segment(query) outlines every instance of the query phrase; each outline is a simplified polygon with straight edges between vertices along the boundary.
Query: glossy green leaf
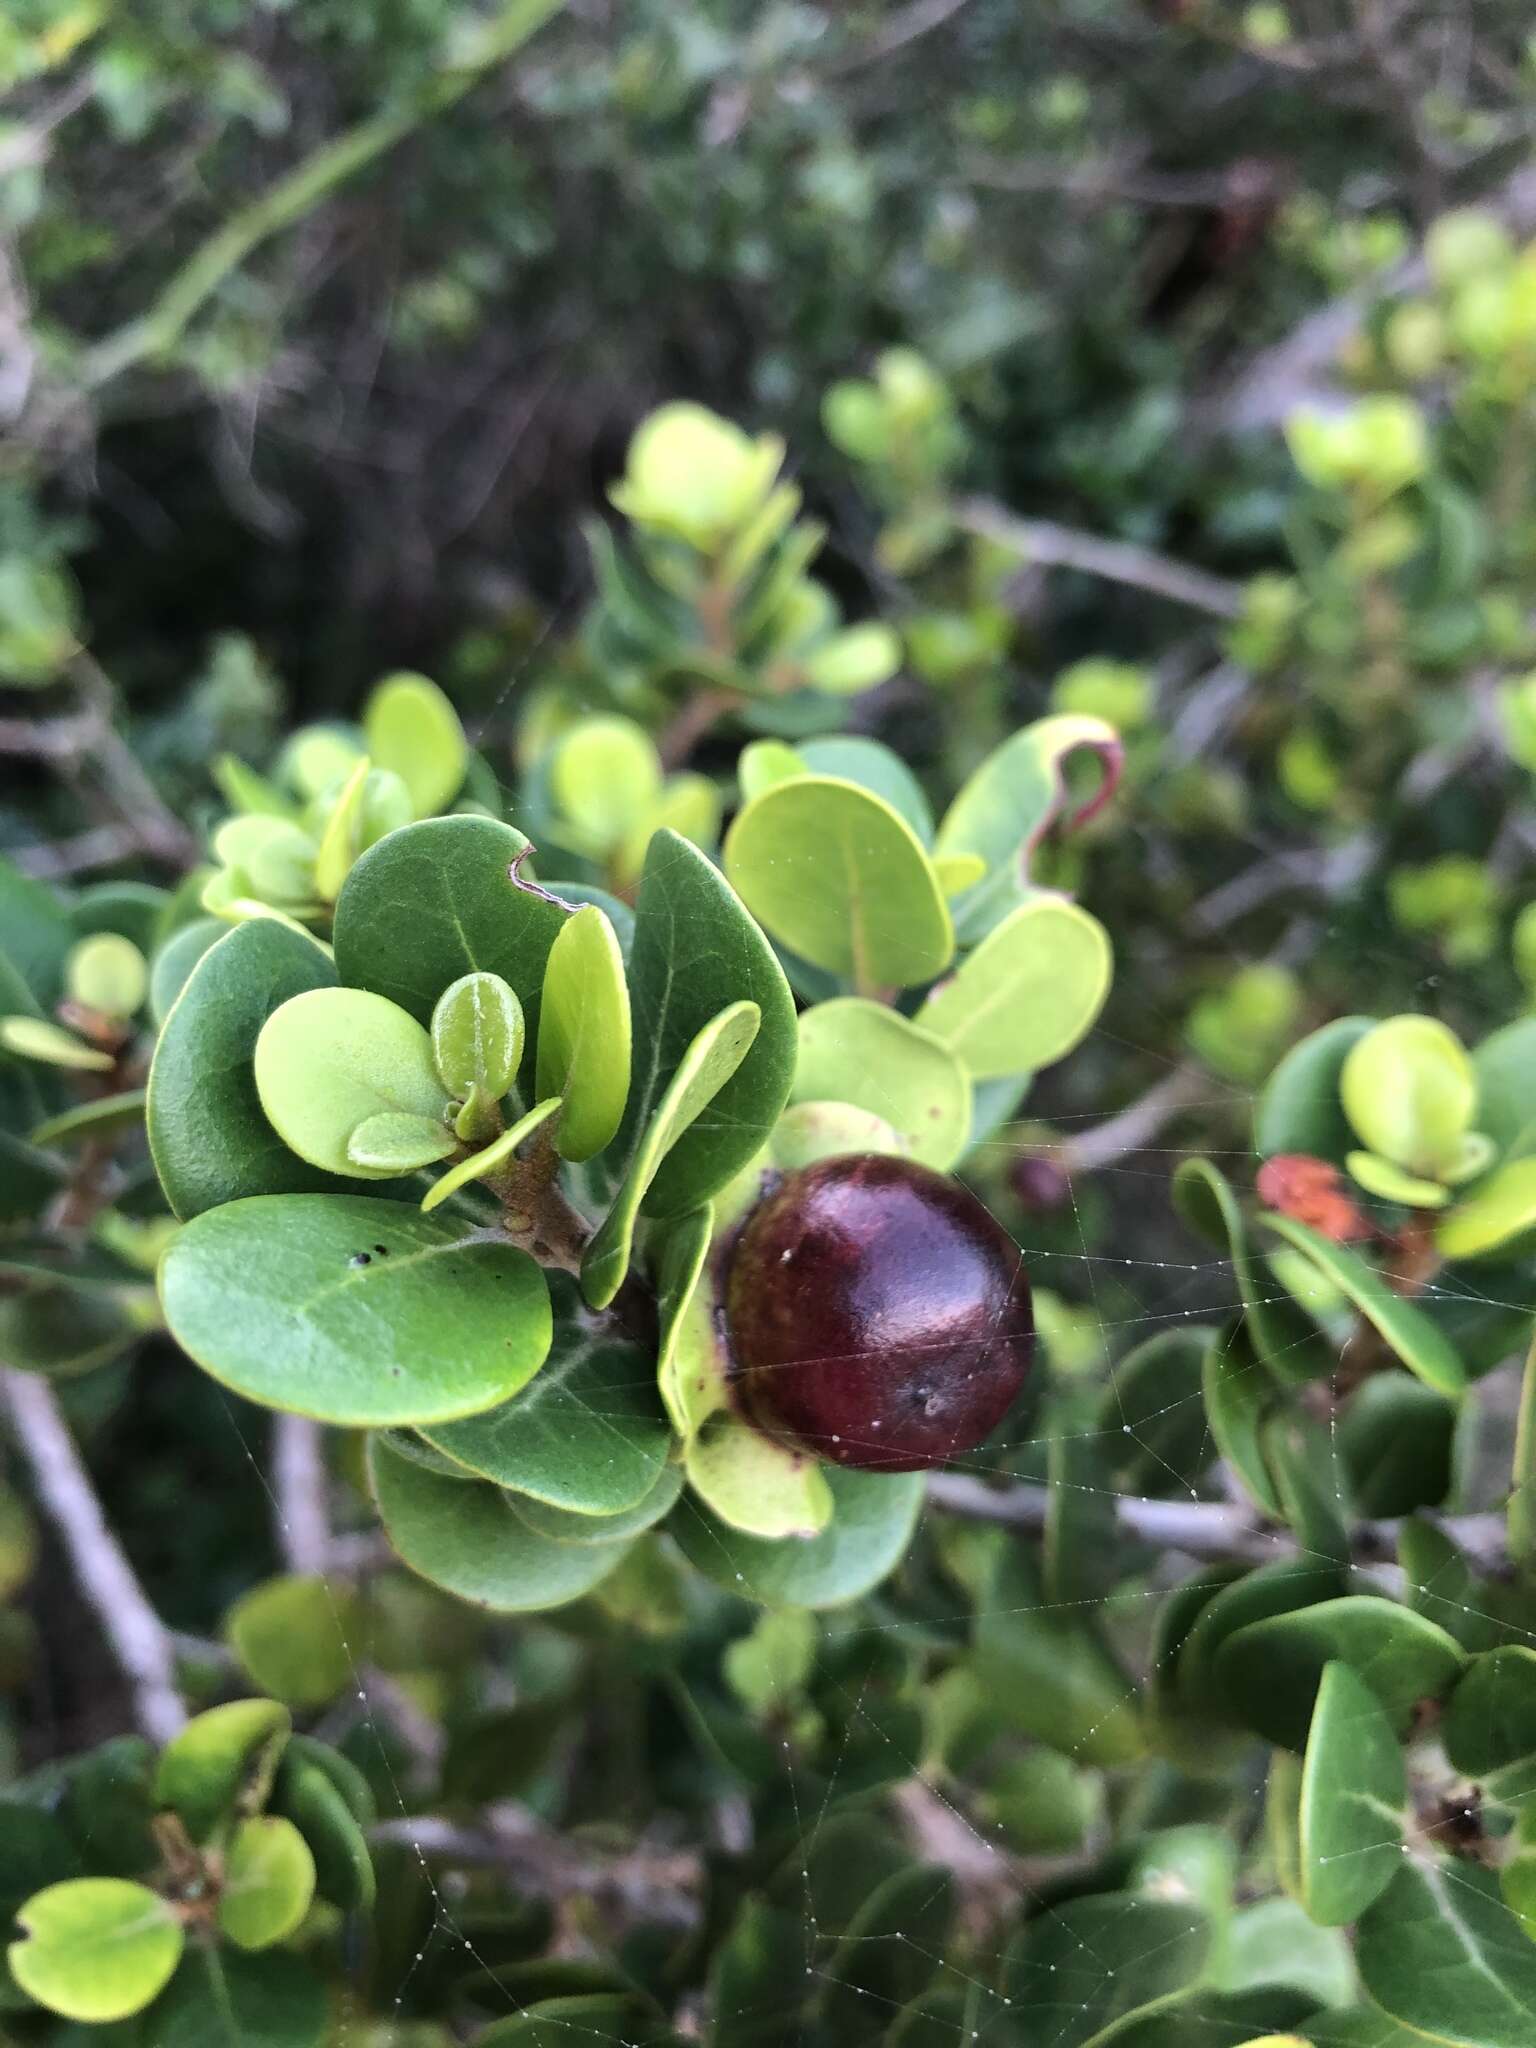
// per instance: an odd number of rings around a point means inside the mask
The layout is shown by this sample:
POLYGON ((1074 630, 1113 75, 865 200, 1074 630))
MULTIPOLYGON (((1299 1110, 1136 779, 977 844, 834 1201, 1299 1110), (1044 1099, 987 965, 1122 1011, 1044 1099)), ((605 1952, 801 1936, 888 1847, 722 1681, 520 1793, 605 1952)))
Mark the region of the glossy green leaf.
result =
POLYGON ((753 1001, 732 1004, 704 1025, 684 1052, 646 1128, 639 1134, 622 1182, 605 1218, 582 1259, 582 1289, 593 1308, 604 1308, 617 1293, 629 1269, 634 1231, 645 1196, 669 1152, 747 1059, 760 1026, 760 1011, 753 1001))
POLYGON ((364 1803, 350 1805, 333 1770, 341 1760, 324 1746, 299 1737, 280 1769, 271 1804, 297 1826, 314 1859, 316 1892, 346 1911, 371 1908, 376 1894, 376 1879, 364 1828, 374 1817, 365 1781, 357 1774, 364 1803), (326 1768, 314 1760, 317 1754, 328 1759, 326 1768))
POLYGON ((844 1604, 871 1590, 893 1570, 909 1547, 923 1499, 923 1475, 885 1475, 831 1468, 824 1473, 832 1495, 832 1519, 820 1533, 810 1538, 774 1541, 735 1530, 685 1497, 667 1527, 687 1558, 709 1579, 742 1597, 772 1605, 780 1603, 818 1608, 844 1604))
POLYGON ((686 1442, 685 1469, 688 1483, 707 1509, 733 1530, 768 1539, 807 1539, 825 1529, 833 1513, 833 1500, 826 1473, 813 1459, 776 1441, 732 1415, 719 1410, 705 1418, 686 1442))
POLYGON ((1373 1595, 1350 1595, 1251 1623, 1226 1639, 1215 1658, 1215 1678, 1242 1722, 1278 1744, 1302 1750, 1323 1670, 1332 1658, 1346 1662, 1376 1696, 1396 1733, 1405 1732, 1421 1702, 1443 1700, 1457 1681, 1467 1661, 1458 1643, 1441 1628, 1409 1609, 1373 1595))
POLYGON ((366 1196, 259 1196, 200 1215, 175 1238, 161 1266, 160 1291, 168 1325, 179 1343, 217 1379, 253 1400, 350 1427, 427 1423, 479 1412, 510 1397, 536 1373, 550 1344, 550 1314, 543 1274, 532 1259, 503 1241, 366 1196))
POLYGON ((643 1352, 582 1310, 574 1282, 562 1274, 548 1276, 554 1312, 554 1335, 548 1359, 531 1383, 511 1399, 464 1421, 430 1426, 426 1440, 473 1473, 566 1511, 594 1516, 612 1516, 636 1506, 658 1482, 671 1438, 643 1352))
POLYGON ((1356 1140, 1339 1097, 1341 1071, 1353 1046, 1375 1027, 1375 1018, 1350 1016, 1332 1021, 1293 1046, 1276 1065, 1259 1097, 1255 1114, 1254 1144, 1261 1158, 1290 1153, 1316 1156, 1341 1164, 1356 1140))
POLYGON ((631 1160, 685 1056, 701 1031, 727 1006, 749 1000, 758 1006, 761 1023, 748 1055, 661 1160, 645 1199, 645 1213, 663 1218, 685 1214, 713 1196, 760 1151, 788 1098, 796 1056, 795 1006, 787 982, 769 944, 718 870, 690 843, 664 830, 651 841, 637 901, 635 937, 629 967, 635 1058, 633 1080, 617 1143, 617 1156, 631 1160))
POLYGON ((1178 1650, 1177 1695, 1207 1713, 1220 1714, 1227 1704, 1216 1674, 1216 1660, 1227 1640, 1258 1621, 1303 1610, 1341 1596, 1345 1577, 1333 1561, 1287 1557, 1251 1570, 1213 1593, 1194 1617, 1178 1650))
POLYGON ((1228 1249, 1250 1339, 1262 1363, 1283 1382, 1296 1383, 1319 1377, 1335 1368, 1334 1348, 1289 1294, 1264 1273, 1252 1250, 1243 1213, 1225 1175, 1209 1160, 1193 1158, 1182 1161, 1172 1178, 1173 1204, 1188 1225, 1211 1241, 1228 1249))
POLYGON ((137 1088, 76 1105, 37 1126, 30 1134, 30 1142, 43 1147, 75 1143, 94 1137, 104 1137, 133 1128, 145 1119, 148 1092, 137 1088))
POLYGON ((467 1602, 494 1612, 529 1612, 562 1606, 592 1590, 618 1564, 630 1545, 623 1539, 610 1543, 564 1543, 535 1533, 498 1486, 441 1478, 402 1456, 376 1435, 369 1444, 370 1480, 386 1536, 403 1563, 431 1583, 467 1602))
POLYGON ((1509 1546, 1512 1558, 1527 1569, 1536 1561, 1536 1336, 1528 1347, 1523 1373, 1510 1475, 1511 1488, 1506 1513, 1509 1546))
POLYGON ((1476 1779, 1536 1756, 1536 1652, 1521 1644, 1503 1644, 1473 1659, 1450 1696, 1441 1731, 1446 1754, 1455 1769, 1476 1779))
MULTIPOLYGON (((434 1006, 431 1022, 431 1048, 437 1074, 445 1090, 456 1100, 463 1101, 475 1090, 487 1101, 496 1102, 514 1085, 523 1055, 525 1036, 524 1008, 515 992, 500 976, 482 971, 463 976, 446 988, 434 1006)), ((578 920, 572 919, 562 929, 567 930, 578 920)))
POLYGON ((1001 1970, 1005 1994, 1025 2027, 1055 2048, 1108 2048, 1118 2022, 1192 1985, 1199 1978, 1210 1950, 1211 1930, 1205 1915, 1189 1904, 1112 1892, 1068 1902, 1036 1918, 1007 1950, 1001 1970))
POLYGON ((610 1543, 641 1534, 665 1518, 678 1501, 685 1480, 681 1465, 670 1462, 663 1465, 653 1485, 635 1504, 610 1515, 594 1515, 552 1506, 529 1495, 508 1491, 507 1499, 518 1515, 536 1534, 566 1543, 610 1543))
POLYGON ((951 1171, 968 1145, 973 1097, 967 1071, 953 1051, 932 1034, 888 1007, 858 997, 822 1002, 803 1013, 799 1021, 799 1051, 791 1102, 846 1102, 877 1115, 899 1134, 909 1155, 939 1171, 951 1171))
POLYGON ((939 825, 934 848, 939 856, 970 853, 984 860, 987 877, 957 902, 955 916, 962 940, 972 943, 1012 908, 1029 881, 1029 863, 1041 840, 1067 809, 1066 763, 1079 750, 1094 753, 1103 771, 1100 788, 1090 800, 1065 818, 1066 830, 1087 821, 1111 796, 1120 774, 1122 747, 1114 727, 1096 717, 1065 713, 1038 720, 1016 732, 989 755, 962 786, 939 825))
POLYGON ((1260 1220, 1265 1228, 1305 1254, 1354 1305, 1402 1361, 1424 1383, 1448 1398, 1458 1397, 1466 1387, 1466 1372, 1453 1347, 1434 1323, 1410 1301, 1392 1291, 1363 1258, 1293 1218, 1265 1214, 1260 1220))
POLYGON ((281 1140, 262 1110, 254 1073, 254 1053, 260 1030, 276 1008, 300 993, 334 987, 335 969, 324 949, 306 935, 268 918, 237 926, 214 944, 194 967, 162 1027, 150 1073, 146 1117, 154 1164, 173 1210, 183 1221, 245 1196, 313 1192, 338 1186, 336 1179, 303 1161, 281 1140))
POLYGON ((1357 1931, 1356 1955, 1364 1987, 1379 2007, 1413 2031, 1452 2048, 1527 2048, 1536 2035, 1536 1948, 1500 1898, 1496 1876, 1468 1862, 1417 1860, 1404 1864, 1389 1887, 1362 1918, 1357 1931))
POLYGON ((1477 1125, 1491 1138, 1501 1158, 1520 1157, 1530 1152, 1536 1140, 1536 1017, 1524 1016, 1487 1036, 1471 1054, 1477 1089, 1477 1125))
POLYGON ((536 1037, 538 996, 549 951, 569 910, 540 891, 513 881, 512 867, 529 849, 524 835, 492 819, 466 815, 425 820, 391 833, 363 854, 348 876, 337 903, 333 939, 340 981, 389 998, 427 1026, 441 993, 466 973, 483 970, 496 974, 513 988, 523 1005, 530 1037, 536 1037))
POLYGON ((1298 1839, 1300 1900, 1312 1921, 1323 1926, 1351 1924, 1393 1880, 1400 1866, 1407 1784, 1401 1749, 1387 1716, 1364 1680, 1346 1663, 1335 1661, 1325 1665, 1308 1734, 1301 1780, 1298 1839))
POLYGON ((838 2040, 856 2040, 914 1999, 936 1973, 936 1960, 944 1955, 955 1910, 955 1881, 949 1870, 916 1861, 874 1888, 828 1960, 819 1992, 820 2016, 838 2040))
POLYGON ((304 1957, 276 1949, 249 1956, 229 1946, 192 1945, 174 1979, 143 2023, 145 2038, 123 2048, 157 2048, 160 2041, 181 2048, 227 2048, 232 2039, 242 2048, 327 2048, 332 2016, 326 1988, 304 1957))
POLYGON ((1143 1495, 1188 1494, 1217 1449, 1202 1402, 1202 1363, 1217 1333, 1205 1326, 1191 1325, 1156 1332, 1119 1359, 1112 1368, 1098 1406, 1098 1453, 1117 1489, 1143 1495))
POLYGON ((1103 1006, 1111 981, 1112 957, 1108 936, 1099 922, 1075 904, 1055 895, 1035 894, 995 925, 948 979, 929 995, 916 1021, 950 1045, 978 1081, 1034 1071, 1063 1057, 1088 1033, 1103 1006))
POLYGON ((267 1698, 231 1701, 194 1716, 161 1752, 154 1781, 155 1803, 172 1809, 180 1816, 194 1840, 203 1840, 231 1811, 238 1800, 253 1787, 268 1785, 289 1737, 291 1718, 287 1707, 267 1698))
POLYGON ((8 1947, 8 1959, 14 1980, 39 2004, 69 2019, 98 2024, 126 2018, 147 2006, 167 1984, 181 1958, 185 1933, 173 1906, 143 1885, 114 1878, 86 1878, 50 1886, 27 1901, 16 1914, 25 1937, 8 1947))
POLYGON ((315 1891, 315 1860, 302 1834, 290 1820, 270 1815, 242 1820, 233 1831, 227 1846, 217 1914, 220 1931, 240 1948, 251 1951, 266 1949, 293 1933, 307 1913, 315 1891))
POLYGON ((948 907, 925 851, 909 825, 881 799, 855 785, 824 776, 807 776, 774 785, 740 811, 725 840, 725 870, 750 910, 773 936, 811 964, 848 978, 862 995, 925 983, 944 971, 954 952, 954 936, 948 907))
POLYGON ((290 1148, 309 1163, 342 1176, 349 1172, 364 1178, 395 1177, 399 1162, 370 1167, 349 1143, 359 1127, 387 1114, 444 1126, 449 1102, 433 1063, 431 1041, 425 1029, 394 1003, 363 990, 325 987, 289 999, 269 1017, 259 1033, 253 1062, 257 1091, 266 1117, 290 1148))
POLYGON ((320 1576, 283 1575, 265 1580, 241 1597, 226 1616, 225 1631, 233 1651, 254 1683, 265 1692, 295 1707, 322 1707, 355 1680, 355 1666, 348 1639, 356 1624, 355 1606, 346 1588, 320 1576))
POLYGON ((537 1094, 564 1099, 556 1140, 561 1156, 574 1161, 586 1160, 604 1149, 618 1132, 629 1090, 631 1067, 631 1016, 624 964, 614 929, 602 909, 587 905, 563 926, 551 950, 545 972, 537 1057, 537 1094))
POLYGON ((1357 1512, 1369 1517, 1397 1517, 1444 1503, 1453 1483, 1456 1434, 1459 1420, 1472 1418, 1473 1410, 1446 1399, 1406 1373, 1376 1373, 1355 1391, 1344 1414, 1334 1426, 1334 1435, 1347 1477, 1349 1494, 1357 1512))
POLYGON ((370 695, 363 713, 364 744, 375 766, 394 774, 405 784, 416 818, 426 818, 443 809, 461 789, 468 760, 468 746, 457 714, 445 694, 425 676, 402 672, 381 680, 370 695))
POLYGON ((1138 1692, 1083 1614, 1051 1606, 1038 1582, 1032 1562, 1020 1551, 999 1555, 977 1599, 971 1669, 1010 1727, 1054 1748, 1078 1763, 1110 1767, 1134 1760, 1145 1753, 1146 1735, 1138 1692))
POLYGON ((1205 1413, 1216 1448, 1255 1505, 1278 1520, 1283 1511, 1263 1449, 1261 1430, 1278 1397, 1275 1385, 1254 1350, 1247 1321, 1240 1318, 1212 1336, 1202 1359, 1202 1387, 1205 1413))

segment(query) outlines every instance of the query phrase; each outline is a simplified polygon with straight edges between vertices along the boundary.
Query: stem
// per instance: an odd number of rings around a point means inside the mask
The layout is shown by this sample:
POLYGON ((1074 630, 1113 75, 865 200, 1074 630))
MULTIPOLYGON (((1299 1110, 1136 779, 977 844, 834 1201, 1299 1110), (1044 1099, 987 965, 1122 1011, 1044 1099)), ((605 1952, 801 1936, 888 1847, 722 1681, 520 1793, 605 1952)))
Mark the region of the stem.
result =
POLYGON ((289 1569, 298 1574, 323 1575, 332 1561, 327 1501, 328 1484, 322 1426, 308 1417, 280 1412, 274 1417, 272 1439, 272 1483, 274 1495, 274 1519, 279 1543, 289 1569))
POLYGON ((398 1817, 378 1824, 370 1831, 373 1842, 405 1843, 423 1857, 467 1868, 494 1868, 514 1875, 519 1888, 538 1896, 559 1900, 579 1893, 605 1898, 675 1925, 694 1925, 700 1915, 696 1893, 702 1879, 701 1860, 693 1852, 637 1849, 608 1854, 556 1832, 522 1806, 507 1802, 488 1809, 480 1826, 463 1826, 450 1819, 431 1815, 398 1817))
POLYGON ((1240 617, 1244 596, 1240 585, 1133 544, 1110 540, 1045 521, 1024 520, 985 500, 965 500, 955 507, 956 522, 962 529, 1016 551, 1029 565, 1070 568, 1113 582, 1140 589, 1224 620, 1240 617))
POLYGON ((564 0, 511 0, 484 26, 477 47, 455 67, 430 82, 403 106, 377 114, 320 147, 214 232, 173 275, 147 311, 90 346, 81 365, 81 380, 87 389, 97 389, 147 359, 170 351, 201 307, 260 244, 306 216, 326 197, 421 126, 459 101, 493 68, 512 54, 564 5, 564 0))
MULTIPOLYGON (((1121 1532, 1155 1547, 1182 1551, 1192 1556, 1265 1562, 1299 1549, 1290 1532, 1269 1526, 1254 1508, 1217 1502, 1171 1501, 1117 1495, 1116 1516, 1121 1532)), ((1049 1511, 1051 1489, 1041 1485, 1011 1484, 1001 1488, 962 1473, 937 1472, 928 1481, 927 1499, 940 1510, 1029 1532, 1042 1531, 1049 1511)), ((1484 1568, 1498 1569, 1506 1562, 1505 1521, 1498 1513, 1440 1518, 1441 1531, 1484 1568)), ((1365 1561, 1394 1555, 1401 1525, 1396 1519, 1357 1523, 1354 1534, 1355 1547, 1365 1561)))
POLYGON ((176 1685, 172 1639, 151 1606, 123 1550, 107 1524, 92 1482, 48 1382, 40 1377, 4 1367, 3 1389, 16 1435, 33 1471, 38 1497, 60 1534, 82 1593, 97 1614, 110 1647, 130 1685, 139 1726, 156 1742, 166 1743, 186 1724, 186 1710, 176 1685))
POLYGON ((1149 1088, 1143 1095, 1103 1123, 1095 1124, 1065 1139, 1054 1151, 1055 1160, 1067 1173, 1085 1173, 1102 1168, 1132 1152, 1146 1148, 1179 1113, 1211 1098, 1211 1081, 1192 1067, 1176 1067, 1149 1088))

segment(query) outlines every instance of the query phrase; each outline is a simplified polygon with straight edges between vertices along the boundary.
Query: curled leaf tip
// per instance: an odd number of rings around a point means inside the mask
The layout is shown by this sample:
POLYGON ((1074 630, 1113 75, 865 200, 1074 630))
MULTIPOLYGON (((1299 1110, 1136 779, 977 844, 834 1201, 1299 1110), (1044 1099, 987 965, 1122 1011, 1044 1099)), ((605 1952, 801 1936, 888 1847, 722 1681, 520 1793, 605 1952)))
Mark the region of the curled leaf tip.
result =
POLYGON ((520 849, 509 864, 508 876, 514 887, 573 915, 579 907, 558 896, 521 872, 523 863, 537 851, 531 840, 520 849))

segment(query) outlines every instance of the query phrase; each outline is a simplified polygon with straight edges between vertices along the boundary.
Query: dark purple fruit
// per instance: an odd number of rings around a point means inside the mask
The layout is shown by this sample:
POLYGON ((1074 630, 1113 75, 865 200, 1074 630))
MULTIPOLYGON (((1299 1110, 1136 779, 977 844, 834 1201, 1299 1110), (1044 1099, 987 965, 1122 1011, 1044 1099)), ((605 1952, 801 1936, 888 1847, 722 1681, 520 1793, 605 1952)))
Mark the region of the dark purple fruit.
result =
POLYGON ((874 1154, 832 1158, 785 1177, 749 1216, 731 1252, 725 1288, 727 1334, 737 1401, 756 1426, 840 1465, 900 1472, 934 1466, 973 1450, 1001 1420, 1023 1385, 1034 1349, 1031 1297, 1018 1249, 974 1195, 954 1181, 908 1160, 874 1154))

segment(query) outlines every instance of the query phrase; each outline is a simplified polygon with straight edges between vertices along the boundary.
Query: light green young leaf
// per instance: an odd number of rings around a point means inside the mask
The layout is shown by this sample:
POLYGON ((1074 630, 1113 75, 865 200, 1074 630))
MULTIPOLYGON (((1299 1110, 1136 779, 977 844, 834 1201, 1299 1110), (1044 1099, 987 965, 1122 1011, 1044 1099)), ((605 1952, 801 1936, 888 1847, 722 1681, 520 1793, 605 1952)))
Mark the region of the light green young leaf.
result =
POLYGON ((148 992, 148 967, 142 952, 131 940, 115 932, 101 931, 81 940, 72 950, 66 963, 66 989, 71 1000, 85 1008, 117 1019, 132 1019, 141 1007, 148 992))
POLYGON ((972 1108, 970 1081, 957 1055, 937 1037, 886 1006, 856 997, 822 1003, 803 1012, 799 1021, 799 1054, 791 1097, 793 1103, 844 1102, 880 1117, 899 1134, 910 1156, 940 1171, 951 1171, 968 1145, 972 1108))
POLYGON ((424 819, 442 810, 457 795, 463 783, 469 750, 456 710, 441 689, 425 676, 403 671, 382 680, 371 693, 363 712, 364 741, 375 765, 398 776, 407 788, 415 817, 424 819))
POLYGON ((288 1819, 269 1815, 242 1820, 233 1832, 227 1846, 217 1912, 219 1930, 238 1947, 250 1951, 265 1950, 294 1932, 303 1920, 314 1897, 316 1872, 313 1854, 298 1828, 288 1819))
POLYGON ((950 1046, 977 1080, 1032 1072, 1065 1056, 1086 1034, 1100 1013, 1110 985, 1113 961, 1108 936, 1096 918, 1062 897, 1035 895, 995 926, 948 980, 930 993, 916 1021, 950 1046))
POLYGON ((726 873, 754 915, 776 939, 811 964, 851 979, 860 994, 926 983, 945 970, 954 952, 954 935, 947 903, 927 854, 909 825, 889 804, 860 787, 829 777, 811 774, 771 786, 737 814, 723 849, 726 873))
POLYGON ((89 1045, 62 1027, 48 1020, 25 1015, 0 1016, 0 1049, 42 1064, 86 1071, 110 1070, 114 1063, 112 1056, 89 1045))
POLYGON ((422 1199, 420 1206, 424 1213, 430 1213, 460 1189, 474 1180, 487 1180, 507 1164, 521 1145, 560 1108, 559 1098, 551 1097, 536 1105, 489 1144, 458 1162, 440 1177, 422 1199))
POLYGON ((606 1218, 593 1238, 583 1259, 582 1287, 593 1308, 604 1308, 614 1297, 628 1272, 634 1230, 643 1198, 668 1151, 746 1059, 758 1031, 761 1013, 755 1002, 737 1002, 721 1012, 700 1031, 680 1060, 666 1091, 640 1139, 606 1218))
MULTIPOLYGON (((367 1165, 351 1149, 352 1134, 370 1120, 390 1113, 445 1126, 450 1104, 433 1064, 431 1039, 418 1022, 389 1000, 360 989, 328 988, 292 997, 266 1020, 255 1045, 254 1074, 261 1105, 272 1126, 299 1157, 328 1171, 366 1178, 395 1177, 399 1164, 367 1165)), ((440 1156, 454 1149, 450 1139, 440 1156)))
POLYGON ((687 1442, 684 1461, 688 1482, 710 1510, 733 1529, 768 1539, 809 1538, 827 1526, 834 1504, 824 1471, 814 1460, 775 1441, 722 1409, 705 1418, 687 1442))
POLYGON ((1536 1228, 1536 1157, 1523 1157, 1501 1167, 1468 1198, 1460 1202, 1441 1221, 1434 1236, 1437 1249, 1448 1259, 1480 1258, 1499 1252, 1536 1228))
POLYGON ((1340 1096, 1345 1112, 1364 1147, 1417 1176, 1433 1179, 1455 1154, 1476 1113, 1477 1079, 1463 1046, 1447 1026, 1425 1016, 1402 1015, 1377 1025, 1351 1047, 1340 1070, 1340 1096))
POLYGON ((566 922, 554 942, 545 970, 537 1052, 537 1094, 563 1098, 556 1143, 562 1158, 583 1162, 604 1149, 618 1132, 629 1090, 631 1062, 631 1014, 624 964, 613 925, 599 907, 588 905, 566 922))
POLYGON ((524 1008, 516 994, 499 975, 481 971, 462 976, 445 990, 434 1007, 431 1024, 432 1051, 438 1075, 448 1093, 461 1102, 477 1089, 485 1100, 496 1102, 513 1086, 522 1058, 525 1036, 524 1008))
POLYGON ((584 849, 600 854, 619 844, 654 808, 662 792, 663 772, 660 757, 650 736, 631 718, 608 716, 583 719, 559 741, 549 762, 549 789, 563 817, 578 830, 584 849))
POLYGON ((173 1905, 143 1885, 116 1878, 86 1878, 52 1885, 28 1899, 15 1916, 25 1935, 7 1949, 11 1975, 22 1990, 50 2011, 87 2024, 102 2024, 128 2018, 150 2004, 173 1975, 182 1954, 185 1936, 173 1905))
POLYGON ((285 1574, 260 1582, 236 1602, 225 1619, 225 1632, 234 1653, 254 1683, 266 1693, 296 1708, 318 1708, 336 1697, 356 1675, 349 1639, 356 1622, 355 1604, 347 1588, 317 1575, 285 1574))
POLYGON ((288 1707, 267 1698, 231 1701, 194 1716, 161 1752, 154 1781, 155 1804, 175 1811, 195 1841, 203 1841, 232 1813, 238 1801, 255 1804, 271 1781, 290 1734, 291 1719, 288 1707), (255 1803, 248 1800, 253 1790, 259 1797, 255 1803))

